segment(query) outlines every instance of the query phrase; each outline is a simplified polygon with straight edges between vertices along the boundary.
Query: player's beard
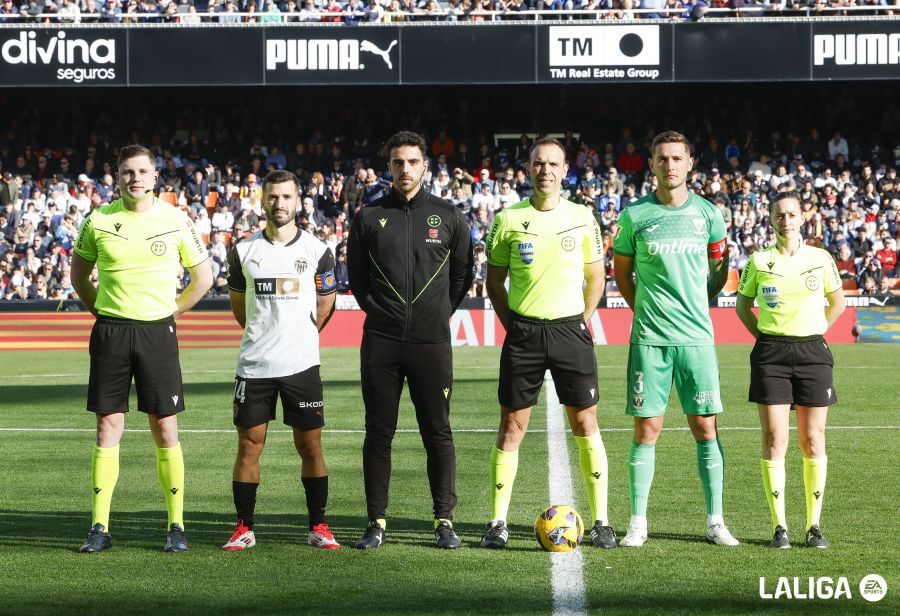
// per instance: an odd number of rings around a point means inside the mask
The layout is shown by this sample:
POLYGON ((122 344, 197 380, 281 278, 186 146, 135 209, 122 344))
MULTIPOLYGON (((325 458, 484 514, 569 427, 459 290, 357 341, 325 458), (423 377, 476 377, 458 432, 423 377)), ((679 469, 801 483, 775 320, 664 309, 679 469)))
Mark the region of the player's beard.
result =
POLYGON ((279 213, 275 211, 266 214, 276 228, 280 228, 293 223, 296 219, 296 210, 292 211, 288 210, 279 218, 279 213))

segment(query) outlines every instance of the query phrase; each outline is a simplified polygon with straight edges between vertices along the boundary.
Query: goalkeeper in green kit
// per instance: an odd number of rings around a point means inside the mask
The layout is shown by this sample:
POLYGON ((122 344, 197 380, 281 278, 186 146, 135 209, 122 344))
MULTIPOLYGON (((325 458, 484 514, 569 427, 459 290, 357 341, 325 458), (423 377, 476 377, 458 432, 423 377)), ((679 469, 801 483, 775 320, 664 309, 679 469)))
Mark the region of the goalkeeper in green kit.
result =
POLYGON ((725 525, 722 513, 724 459, 716 428, 716 415, 722 411, 718 378, 718 370, 708 299, 717 295, 727 280, 726 231, 722 215, 713 204, 688 190, 686 181, 694 162, 688 140, 678 132, 670 131, 657 135, 652 142, 650 168, 658 180, 659 189, 623 210, 614 244, 614 274, 621 293, 634 312, 627 369, 627 392, 626 413, 634 417, 633 440, 628 457, 632 517, 626 535, 618 545, 625 547, 639 547, 648 539, 647 504, 655 466, 655 445, 663 425, 663 419, 673 380, 696 445, 697 465, 706 502, 707 514, 706 537, 712 544, 738 545, 725 525))

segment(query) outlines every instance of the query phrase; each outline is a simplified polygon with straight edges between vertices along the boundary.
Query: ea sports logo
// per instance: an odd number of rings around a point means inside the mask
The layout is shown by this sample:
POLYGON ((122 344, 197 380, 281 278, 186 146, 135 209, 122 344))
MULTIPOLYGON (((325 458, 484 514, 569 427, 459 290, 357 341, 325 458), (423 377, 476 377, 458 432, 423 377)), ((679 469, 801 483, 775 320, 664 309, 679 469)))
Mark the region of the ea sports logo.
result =
POLYGON ((151 245, 151 251, 154 255, 158 256, 162 256, 166 251, 166 246, 165 242, 161 241, 154 241, 151 245))
POLYGON ((886 580, 881 576, 877 574, 869 574, 860 580, 859 588, 861 596, 867 601, 871 602, 875 602, 879 601, 885 597, 887 592, 887 587, 886 580))

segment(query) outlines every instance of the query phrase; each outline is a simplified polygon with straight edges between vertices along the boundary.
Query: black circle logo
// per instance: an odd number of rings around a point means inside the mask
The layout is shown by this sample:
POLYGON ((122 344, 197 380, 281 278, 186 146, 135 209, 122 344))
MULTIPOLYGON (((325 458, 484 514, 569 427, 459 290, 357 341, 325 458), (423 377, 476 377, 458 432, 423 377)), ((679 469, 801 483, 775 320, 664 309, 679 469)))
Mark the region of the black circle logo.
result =
POLYGON ((151 251, 154 255, 158 256, 162 256, 166 251, 166 246, 165 242, 161 241, 154 241, 151 246, 151 251))
POLYGON ((619 43, 619 47, 622 54, 630 58, 636 57, 642 52, 644 45, 640 35, 633 33, 629 33, 622 36, 619 43))
POLYGON ((575 247, 576 243, 574 238, 570 236, 565 236, 561 242, 562 248, 567 251, 572 251, 575 247))

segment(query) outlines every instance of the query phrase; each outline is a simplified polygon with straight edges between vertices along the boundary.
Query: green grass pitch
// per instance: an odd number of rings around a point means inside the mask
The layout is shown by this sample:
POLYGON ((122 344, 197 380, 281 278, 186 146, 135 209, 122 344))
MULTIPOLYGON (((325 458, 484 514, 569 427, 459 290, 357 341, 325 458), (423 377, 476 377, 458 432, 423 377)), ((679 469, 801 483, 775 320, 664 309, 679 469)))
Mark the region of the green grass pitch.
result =
MULTIPOLYGON (((530 535, 534 517, 548 502, 546 410, 542 400, 532 415, 531 432, 524 442, 510 516, 510 549, 495 553, 476 547, 489 513, 488 462, 498 420, 496 400, 498 348, 456 349, 452 416, 457 447, 459 505, 455 524, 465 547, 452 553, 434 548, 424 454, 410 403, 403 403, 395 450, 386 546, 373 552, 315 550, 305 545, 305 509, 297 457, 283 424, 274 422, 262 463, 262 480, 257 507, 257 547, 245 553, 224 553, 220 548, 234 526, 229 477, 236 444, 230 421, 235 350, 183 350, 188 411, 180 417, 187 470, 186 515, 190 552, 178 555, 162 554, 165 512, 156 478, 152 439, 148 432, 128 432, 123 439, 120 474, 111 521, 114 549, 95 556, 76 553, 89 526, 89 468, 94 420, 84 409, 88 360, 86 352, 23 352, 3 354, 0 427, 46 430, 0 431, 0 450, 4 464, 0 506, 0 568, 3 572, 1 614, 165 614, 188 613, 231 614, 552 614, 550 560, 530 535)), ((805 612, 848 614, 900 612, 898 557, 898 469, 900 461, 896 346, 835 346, 837 391, 841 401, 832 411, 828 434, 829 474, 822 525, 833 546, 830 550, 768 550, 769 516, 759 477, 759 433, 755 407, 746 402, 749 347, 719 347, 724 411, 719 423, 726 456, 725 518, 742 545, 736 548, 714 547, 701 541, 706 517, 689 432, 665 431, 658 445, 656 476, 649 507, 651 540, 642 549, 602 551, 583 546, 585 588, 589 612, 632 614, 682 613, 717 614, 805 612), (849 578, 853 600, 764 601, 759 598, 759 576, 767 576, 770 590, 778 576, 849 578), (867 573, 880 573, 888 581, 888 596, 878 604, 862 601, 856 584, 867 573)), ((358 382, 358 355, 356 349, 325 349, 322 356, 326 395, 325 455, 330 471, 329 521, 338 540, 347 546, 361 533, 365 520, 361 462, 363 411, 358 382)), ((610 464, 610 513, 621 537, 629 519, 626 465, 630 420, 623 414, 625 347, 597 348, 601 390, 600 419, 610 464)), ((793 432, 787 466, 788 517, 794 544, 801 540, 805 518, 799 449, 793 432)), ((667 415, 667 428, 684 428, 686 423, 674 399, 667 415)), ((589 511, 579 473, 572 468, 578 510, 589 511)), ((144 416, 132 411, 126 427, 146 430, 144 416)), ((569 437, 570 460, 577 463, 574 441, 569 437)))

